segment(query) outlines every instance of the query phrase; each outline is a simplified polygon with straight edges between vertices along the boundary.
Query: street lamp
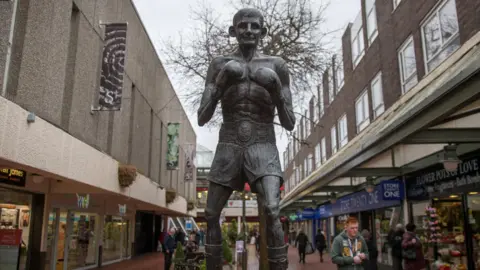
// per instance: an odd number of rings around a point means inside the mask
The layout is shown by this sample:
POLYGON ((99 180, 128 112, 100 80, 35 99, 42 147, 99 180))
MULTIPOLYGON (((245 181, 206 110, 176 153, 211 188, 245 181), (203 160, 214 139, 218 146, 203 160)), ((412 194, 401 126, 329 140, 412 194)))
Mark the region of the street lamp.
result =
POLYGON ((443 158, 441 162, 443 165, 445 170, 449 172, 453 172, 457 170, 458 166, 461 162, 461 161, 458 157, 456 152, 457 146, 455 145, 448 145, 444 147, 443 158))
POLYGON ((374 192, 375 186, 375 181, 374 183, 375 178, 370 176, 369 175, 366 179, 366 183, 365 188, 366 192, 370 193, 374 192))

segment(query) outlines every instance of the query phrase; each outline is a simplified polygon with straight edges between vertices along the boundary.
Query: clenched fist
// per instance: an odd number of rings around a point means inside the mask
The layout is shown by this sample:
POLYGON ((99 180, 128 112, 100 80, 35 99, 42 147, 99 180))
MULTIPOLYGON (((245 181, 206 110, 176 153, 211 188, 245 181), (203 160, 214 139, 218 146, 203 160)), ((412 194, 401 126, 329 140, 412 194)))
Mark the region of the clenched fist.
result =
POLYGON ((271 95, 278 95, 280 92, 281 86, 281 82, 279 77, 276 73, 276 72, 269 68, 259 68, 254 74, 253 79, 256 83, 263 87, 270 92, 271 95))

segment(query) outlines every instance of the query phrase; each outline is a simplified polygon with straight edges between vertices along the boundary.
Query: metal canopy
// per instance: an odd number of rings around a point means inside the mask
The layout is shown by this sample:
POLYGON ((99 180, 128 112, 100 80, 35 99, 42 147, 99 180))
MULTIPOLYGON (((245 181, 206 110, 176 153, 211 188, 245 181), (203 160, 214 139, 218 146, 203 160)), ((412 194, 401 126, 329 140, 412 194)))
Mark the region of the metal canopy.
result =
POLYGON ((406 144, 438 144, 457 143, 455 144, 464 143, 480 143, 480 128, 442 128, 440 129, 429 129, 420 131, 407 138, 404 142, 406 144))
POLYGON ((351 170, 406 139, 413 134, 431 125, 436 121, 444 119, 461 107, 479 96, 480 92, 480 79, 477 75, 480 70, 480 55, 478 47, 468 52, 444 73, 451 78, 444 78, 442 84, 437 83, 438 77, 409 100, 412 104, 403 104, 399 109, 403 112, 385 119, 387 123, 380 123, 385 126, 377 132, 369 134, 364 139, 360 145, 356 145, 335 159, 326 163, 316 176, 309 179, 305 186, 297 190, 281 202, 281 207, 284 207, 297 199, 307 195, 327 184, 337 178, 346 174, 351 170), (459 70, 461 72, 451 72, 456 75, 447 74, 450 70, 454 71, 459 70))
POLYGON ((401 168, 395 167, 384 167, 380 168, 379 167, 375 168, 355 168, 351 170, 344 174, 342 175, 345 177, 364 177, 373 176, 377 177, 390 176, 398 176, 402 174, 401 168))
MULTIPOLYGON (((356 186, 348 185, 337 185, 339 186, 326 185, 328 186, 324 186, 314 191, 319 192, 345 192, 347 191, 352 192, 356 190, 357 188, 356 186)), ((313 194, 308 194, 311 195, 313 194)))

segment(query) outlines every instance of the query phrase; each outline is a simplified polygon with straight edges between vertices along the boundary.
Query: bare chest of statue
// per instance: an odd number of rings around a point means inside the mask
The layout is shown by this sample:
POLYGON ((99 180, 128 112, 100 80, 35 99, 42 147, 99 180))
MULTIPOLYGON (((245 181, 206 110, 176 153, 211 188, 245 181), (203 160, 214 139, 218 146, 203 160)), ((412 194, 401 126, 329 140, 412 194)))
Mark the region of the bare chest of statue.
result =
POLYGON ((262 68, 266 68, 274 70, 274 66, 271 60, 265 57, 265 58, 252 59, 250 62, 239 61, 243 74, 240 79, 235 80, 225 91, 221 101, 222 105, 222 112, 224 121, 235 121, 245 119, 250 119, 257 122, 270 123, 273 121, 275 109, 269 88, 265 86, 265 81, 269 78, 263 78, 261 73, 257 72, 262 68))

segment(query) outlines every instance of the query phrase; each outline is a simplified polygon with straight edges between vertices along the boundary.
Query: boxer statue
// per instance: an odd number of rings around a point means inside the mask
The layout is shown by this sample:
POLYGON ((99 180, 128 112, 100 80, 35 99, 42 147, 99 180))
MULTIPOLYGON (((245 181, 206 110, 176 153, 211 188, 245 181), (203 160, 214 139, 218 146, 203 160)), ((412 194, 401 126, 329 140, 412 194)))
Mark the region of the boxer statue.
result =
POLYGON ((222 268, 222 238, 219 220, 222 211, 233 190, 243 190, 245 182, 248 182, 253 192, 257 193, 257 198, 263 202, 267 223, 266 231, 269 267, 272 270, 288 269, 287 249, 279 216, 280 188, 283 183, 283 176, 276 144, 274 125, 275 108, 277 111, 280 123, 284 128, 290 131, 294 129, 295 123, 290 86, 289 71, 285 61, 281 58, 262 54, 256 50, 260 40, 266 36, 267 32, 261 12, 251 8, 238 10, 233 19, 233 25, 229 27, 229 34, 238 40, 238 50, 230 55, 216 57, 210 64, 207 73, 205 88, 198 113, 198 124, 203 127, 212 117, 220 100, 223 119, 219 134, 219 140, 210 172, 208 176, 209 184, 207 203, 205 214, 207 222, 206 251, 207 270, 216 270, 222 268))

